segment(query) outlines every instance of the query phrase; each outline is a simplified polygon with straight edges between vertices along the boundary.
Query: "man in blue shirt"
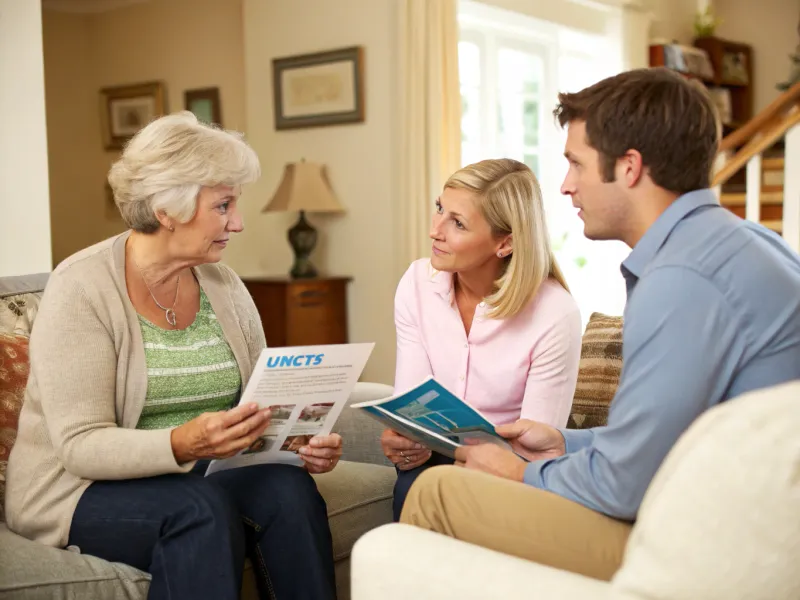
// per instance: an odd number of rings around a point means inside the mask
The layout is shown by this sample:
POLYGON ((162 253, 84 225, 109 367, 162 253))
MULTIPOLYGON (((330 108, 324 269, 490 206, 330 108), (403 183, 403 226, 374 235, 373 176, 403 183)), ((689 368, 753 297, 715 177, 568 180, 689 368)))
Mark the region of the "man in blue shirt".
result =
POLYGON ((800 378, 800 259, 779 236, 757 224, 742 220, 721 206, 708 186, 719 139, 719 125, 712 103, 702 88, 665 69, 650 69, 625 72, 574 94, 561 94, 555 114, 568 133, 565 155, 570 165, 561 192, 571 197, 590 240, 620 239, 633 249, 621 268, 628 289, 623 332, 623 370, 606 426, 585 430, 559 430, 540 423, 523 420, 497 429, 528 462, 497 446, 488 444, 458 449, 456 467, 439 467, 422 476, 411 490, 401 520, 516 556, 606 580, 619 568, 630 527, 653 476, 680 435, 703 411, 743 393, 800 378))

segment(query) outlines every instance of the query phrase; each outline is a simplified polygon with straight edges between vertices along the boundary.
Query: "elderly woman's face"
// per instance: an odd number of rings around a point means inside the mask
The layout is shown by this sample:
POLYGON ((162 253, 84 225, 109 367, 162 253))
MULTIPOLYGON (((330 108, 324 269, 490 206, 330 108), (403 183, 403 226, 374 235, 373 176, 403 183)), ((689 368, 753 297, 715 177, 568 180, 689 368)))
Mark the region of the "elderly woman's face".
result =
POLYGON ((192 220, 181 226, 183 252, 203 263, 218 262, 221 258, 221 254, 228 242, 231 233, 237 233, 243 231, 243 223, 237 207, 237 201, 240 194, 240 188, 220 185, 213 187, 203 187, 198 195, 197 204, 197 212, 192 220))

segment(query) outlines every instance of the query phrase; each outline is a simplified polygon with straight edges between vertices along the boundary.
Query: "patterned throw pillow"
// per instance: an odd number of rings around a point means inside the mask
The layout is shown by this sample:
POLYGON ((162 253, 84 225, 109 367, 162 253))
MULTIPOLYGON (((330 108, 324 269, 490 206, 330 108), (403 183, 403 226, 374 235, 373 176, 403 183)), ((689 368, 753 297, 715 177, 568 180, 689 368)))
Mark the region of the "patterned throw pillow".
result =
POLYGON ((6 296, 0 298, 0 333, 12 333, 30 336, 32 325, 39 308, 43 292, 39 291, 6 296))
POLYGON ((605 425, 607 421, 609 407, 618 386, 622 364, 622 333, 623 321, 622 317, 593 313, 590 318, 583 336, 578 378, 570 416, 567 427, 573 429, 585 429, 605 425))
POLYGON ((19 413, 23 403, 25 387, 27 382, 29 371, 28 337, 20 335, 0 334, 0 521, 4 521, 5 474, 9 454, 16 439, 19 413))

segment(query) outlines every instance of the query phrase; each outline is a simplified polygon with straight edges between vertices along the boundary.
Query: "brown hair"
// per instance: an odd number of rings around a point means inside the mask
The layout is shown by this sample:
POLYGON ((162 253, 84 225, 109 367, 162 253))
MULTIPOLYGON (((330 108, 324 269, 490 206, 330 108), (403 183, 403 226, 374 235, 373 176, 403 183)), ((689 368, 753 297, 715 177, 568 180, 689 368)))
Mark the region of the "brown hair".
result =
POLYGON ((631 70, 603 80, 576 93, 560 93, 554 114, 562 127, 573 121, 585 121, 587 143, 599 152, 602 178, 607 182, 614 181, 615 162, 629 150, 637 150, 656 185, 674 193, 681 194, 710 186, 712 168, 720 137, 720 126, 717 111, 705 87, 664 68, 631 70))

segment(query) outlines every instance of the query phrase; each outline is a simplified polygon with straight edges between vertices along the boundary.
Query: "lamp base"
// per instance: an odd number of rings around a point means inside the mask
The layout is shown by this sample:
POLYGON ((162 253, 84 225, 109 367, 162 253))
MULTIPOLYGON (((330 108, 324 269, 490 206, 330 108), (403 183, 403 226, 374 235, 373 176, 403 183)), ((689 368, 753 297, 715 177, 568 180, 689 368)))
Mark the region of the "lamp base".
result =
POLYGON ((305 218, 305 211, 300 211, 299 221, 288 231, 288 240, 295 254, 294 263, 290 272, 291 278, 314 278, 318 276, 318 272, 310 261, 310 255, 317 243, 317 230, 307 222, 305 218))

